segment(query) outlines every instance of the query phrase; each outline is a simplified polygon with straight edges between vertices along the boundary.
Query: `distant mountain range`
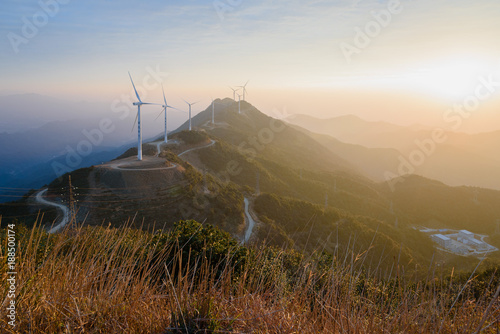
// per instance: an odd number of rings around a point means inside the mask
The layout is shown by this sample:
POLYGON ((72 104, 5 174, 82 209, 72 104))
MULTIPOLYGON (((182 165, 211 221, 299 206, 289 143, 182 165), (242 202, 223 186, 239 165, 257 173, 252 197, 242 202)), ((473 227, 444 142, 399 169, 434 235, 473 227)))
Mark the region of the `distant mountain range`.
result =
POLYGON ((0 133, 8 133, 23 132, 31 129, 38 128, 50 122, 57 121, 65 121, 75 119, 84 119, 89 110, 102 109, 101 106, 84 102, 76 103, 38 94, 17 94, 0 96, 0 113, 2 116, 2 121, 0 125, 0 133))
MULTIPOLYGON (((186 131, 187 122, 171 135, 171 144, 160 146, 144 141, 143 152, 146 163, 154 163, 154 169, 127 170, 116 166, 136 161, 137 148, 131 143, 127 151, 117 159, 103 165, 94 162, 94 167, 78 169, 53 180, 48 186, 47 197, 56 200, 68 183, 68 174, 77 190, 78 220, 90 224, 110 223, 118 227, 128 221, 137 228, 160 229, 171 227, 176 221, 191 219, 219 226, 240 239, 245 232, 244 197, 250 205, 257 224, 251 240, 312 251, 320 247, 330 251, 339 248, 367 249, 376 236, 377 240, 369 260, 388 268, 393 267, 395 258, 427 268, 435 250, 431 240, 418 231, 418 226, 463 229, 491 235, 491 244, 500 245, 500 239, 494 237, 495 221, 500 218, 500 191, 468 187, 451 187, 441 182, 418 176, 399 178, 392 189, 387 182, 374 181, 374 171, 382 171, 398 162, 399 151, 394 148, 375 148, 345 143, 328 135, 314 133, 267 116, 245 101, 240 102, 242 112, 238 114, 238 103, 230 99, 216 99, 215 104, 215 124, 211 124, 211 105, 193 118, 193 131, 186 131)), ((28 224, 33 223, 40 208, 52 219, 56 218, 56 211, 36 204, 31 196, 0 207, 5 222, 16 217, 28 224)), ((459 261, 457 256, 446 255, 446 261, 459 261)), ((460 258, 461 264, 474 262, 460 258)), ((97 154, 91 158, 106 158, 97 154)), ((382 128, 395 128, 383 124, 382 128)))
MULTIPOLYGON (((11 191, 1 188, 37 188, 57 177, 58 173, 52 166, 56 163, 68 170, 72 170, 101 163, 121 155, 133 142, 138 134, 131 131, 135 115, 132 107, 127 118, 121 119, 122 114, 114 113, 105 105, 85 102, 75 103, 37 94, 17 94, 13 95, 0 96, 0 112, 2 120, 0 124, 0 196, 0 202, 8 201, 11 191), (104 133, 100 129, 104 120, 107 127, 104 133), (70 155, 75 159, 69 164, 65 161, 70 155)), ((148 121, 145 133, 145 138, 158 131, 151 132, 152 128, 161 129, 161 122, 151 122, 153 116, 156 117, 157 113, 153 114, 147 113, 148 121)))
POLYGON ((445 140, 433 144, 428 141, 432 139, 433 128, 418 125, 412 126, 401 126, 384 122, 370 122, 353 115, 342 116, 328 119, 320 119, 305 115, 294 115, 286 119, 287 122, 308 130, 310 135, 334 152, 373 179, 379 181, 386 179, 386 172, 399 175, 398 170, 402 164, 406 165, 413 160, 419 163, 411 163, 415 174, 439 180, 453 186, 465 185, 489 188, 500 189, 500 131, 486 133, 470 134, 444 131, 442 135, 445 140))

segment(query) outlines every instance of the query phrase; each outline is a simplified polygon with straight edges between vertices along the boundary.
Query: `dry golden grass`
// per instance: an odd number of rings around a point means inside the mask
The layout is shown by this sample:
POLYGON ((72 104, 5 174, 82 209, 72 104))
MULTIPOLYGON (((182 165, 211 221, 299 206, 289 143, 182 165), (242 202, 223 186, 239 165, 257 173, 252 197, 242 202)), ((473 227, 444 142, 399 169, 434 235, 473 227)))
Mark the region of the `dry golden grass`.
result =
MULTIPOLYGON (((6 312, 7 294, 6 283, 0 291, 0 325, 2 333, 469 333, 479 330, 483 333, 498 333, 499 307, 497 281, 487 281, 479 298, 470 287, 475 278, 463 284, 449 280, 430 278, 426 281, 413 281, 402 275, 384 281, 371 277, 365 277, 353 262, 323 261, 298 255, 289 251, 257 247, 246 255, 244 263, 231 261, 235 254, 228 250, 227 257, 217 263, 209 260, 211 249, 205 248, 200 254, 187 248, 191 245, 174 238, 161 239, 153 234, 126 228, 115 229, 94 227, 70 230, 54 235, 48 235, 39 228, 18 232, 17 326, 13 328, 7 324, 6 312)), ((2 282, 5 282, 5 243, 2 239, 2 282)))

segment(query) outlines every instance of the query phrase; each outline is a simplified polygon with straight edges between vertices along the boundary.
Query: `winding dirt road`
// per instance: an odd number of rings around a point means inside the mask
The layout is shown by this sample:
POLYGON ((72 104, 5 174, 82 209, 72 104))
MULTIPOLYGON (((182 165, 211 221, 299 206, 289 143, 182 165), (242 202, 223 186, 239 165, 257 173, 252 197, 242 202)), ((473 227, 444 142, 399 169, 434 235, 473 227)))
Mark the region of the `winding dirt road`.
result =
POLYGON ((247 228, 245 232, 243 243, 247 243, 249 240, 252 234, 253 229, 255 225, 255 222, 251 215, 249 211, 249 199, 245 197, 244 200, 245 219, 247 223, 247 228))
POLYGON ((123 161, 118 161, 109 163, 103 166, 108 167, 114 169, 130 171, 145 171, 162 170, 166 170, 175 168, 178 166, 172 162, 172 166, 164 167, 153 167, 139 168, 135 168, 135 164, 136 166, 138 164, 137 160, 133 159, 135 160, 123 161))
POLYGON ((164 143, 160 141, 160 143, 159 141, 156 145, 157 149, 157 153, 156 155, 158 158, 161 152, 161 144, 164 143))
POLYGON ((186 153, 196 150, 201 149, 208 147, 209 147, 215 144, 216 142, 215 140, 211 140, 211 143, 208 144, 200 147, 197 147, 189 149, 177 155, 180 157, 180 156, 185 154, 186 153))
MULTIPOLYGON (((109 168, 130 171, 144 171, 165 170, 177 168, 177 164, 172 163, 172 166, 164 167, 151 167, 137 168, 140 164, 142 165, 147 164, 148 160, 158 159, 158 161, 150 161, 149 162, 154 164, 163 162, 158 157, 161 152, 161 145, 165 143, 163 141, 159 142, 149 143, 157 146, 157 154, 154 158, 150 157, 144 157, 144 161, 138 162, 137 160, 128 158, 108 163, 104 166, 109 168)), ((185 154, 195 150, 202 149, 213 145, 217 142, 215 140, 211 140, 209 144, 202 146, 189 149, 182 152, 177 155, 180 157, 185 154)))
POLYGON ((70 213, 68 208, 65 206, 61 204, 48 201, 43 198, 43 197, 46 193, 48 189, 46 188, 37 193, 35 198, 37 202, 43 205, 56 207, 58 210, 62 211, 63 215, 63 217, 60 223, 49 230, 48 233, 55 233, 64 227, 69 221, 70 217, 69 218, 70 213))
MULTIPOLYGON (((51 228, 48 232, 53 233, 57 232, 67 225, 70 220, 70 213, 69 208, 62 204, 48 201, 42 197, 47 193, 48 189, 46 188, 39 191, 35 196, 35 201, 45 206, 51 206, 56 208, 61 211, 63 216, 59 224, 51 228)), ((167 167, 137 168, 133 168, 134 161, 117 161, 107 164, 107 167, 130 171, 140 171, 163 170, 172 169, 177 167, 176 163, 171 166, 167 167)), ((250 219, 251 228, 247 229, 248 238, 250 237, 254 222, 249 213, 248 212, 248 201, 245 197, 245 206, 246 214, 250 219)), ((199 147, 191 148, 177 155, 179 156, 192 151, 208 147, 214 145, 216 141, 212 139, 210 144, 199 147)), ((157 153, 156 157, 158 157, 161 152, 161 145, 165 142, 161 141, 159 142, 151 143, 156 145, 157 149, 157 153)))

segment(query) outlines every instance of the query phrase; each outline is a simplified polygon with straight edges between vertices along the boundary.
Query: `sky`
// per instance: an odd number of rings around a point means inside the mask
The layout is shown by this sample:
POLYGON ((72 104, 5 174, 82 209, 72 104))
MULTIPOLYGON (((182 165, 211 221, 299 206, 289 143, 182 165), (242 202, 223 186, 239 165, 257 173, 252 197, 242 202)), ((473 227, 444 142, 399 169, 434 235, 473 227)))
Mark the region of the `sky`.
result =
POLYGON ((207 107, 212 98, 233 96, 228 86, 238 86, 248 82, 246 99, 264 112, 301 113, 323 118, 353 113, 369 120, 383 120, 399 124, 440 124, 449 109, 469 101, 473 107, 460 131, 469 132, 500 130, 500 19, 500 2, 496 0, 376 0, 292 0, 138 1, 16 0, 2 0, 0 7, 0 94, 21 93, 36 93, 63 99, 109 104, 133 93, 127 71, 131 73, 144 99, 161 102, 161 82, 171 105, 185 108, 183 100, 201 100, 198 111, 207 107), (476 106, 470 99, 479 89, 480 97, 476 106))

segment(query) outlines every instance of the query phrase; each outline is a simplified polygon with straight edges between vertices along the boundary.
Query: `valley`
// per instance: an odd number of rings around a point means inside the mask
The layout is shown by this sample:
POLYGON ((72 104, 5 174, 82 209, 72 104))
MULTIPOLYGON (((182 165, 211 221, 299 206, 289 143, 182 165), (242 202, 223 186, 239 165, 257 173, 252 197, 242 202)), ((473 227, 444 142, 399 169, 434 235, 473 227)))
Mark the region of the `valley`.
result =
MULTIPOLYGON (((109 223, 117 227, 123 224, 148 230, 167 230, 176 222, 183 219, 192 219, 222 228, 244 243, 259 242, 311 252, 321 248, 329 252, 343 253, 371 247, 367 263, 379 263, 378 268, 390 267, 392 254, 397 254, 402 263, 414 263, 426 269, 435 252, 442 252, 424 232, 411 228, 432 220, 455 229, 469 229, 476 233, 493 234, 493 223, 500 215, 500 191, 453 187, 418 176, 410 176, 400 180, 393 180, 394 190, 385 182, 373 181, 366 169, 358 169, 352 164, 353 160, 344 154, 343 158, 326 148, 322 137, 265 115, 244 101, 239 115, 236 103, 229 99, 216 99, 216 124, 211 124, 210 107, 193 118, 194 131, 186 131, 186 123, 170 134, 168 144, 158 139, 143 144, 143 161, 136 161, 136 148, 129 149, 118 158, 102 164, 71 172, 73 183, 79 190, 76 219, 81 224, 96 226, 109 223), (469 225, 467 217, 476 217, 474 226, 469 225)), ((57 198, 67 182, 67 175, 50 183, 44 194, 57 198)), ((454 253, 447 261, 454 266, 462 254, 454 253)), ((500 247, 500 240, 491 238, 492 247, 500 247)), ((488 257, 497 258, 499 253, 490 252, 488 257)), ((41 202, 54 207, 61 204, 41 202)), ((464 269, 469 266, 465 260, 464 269)))

